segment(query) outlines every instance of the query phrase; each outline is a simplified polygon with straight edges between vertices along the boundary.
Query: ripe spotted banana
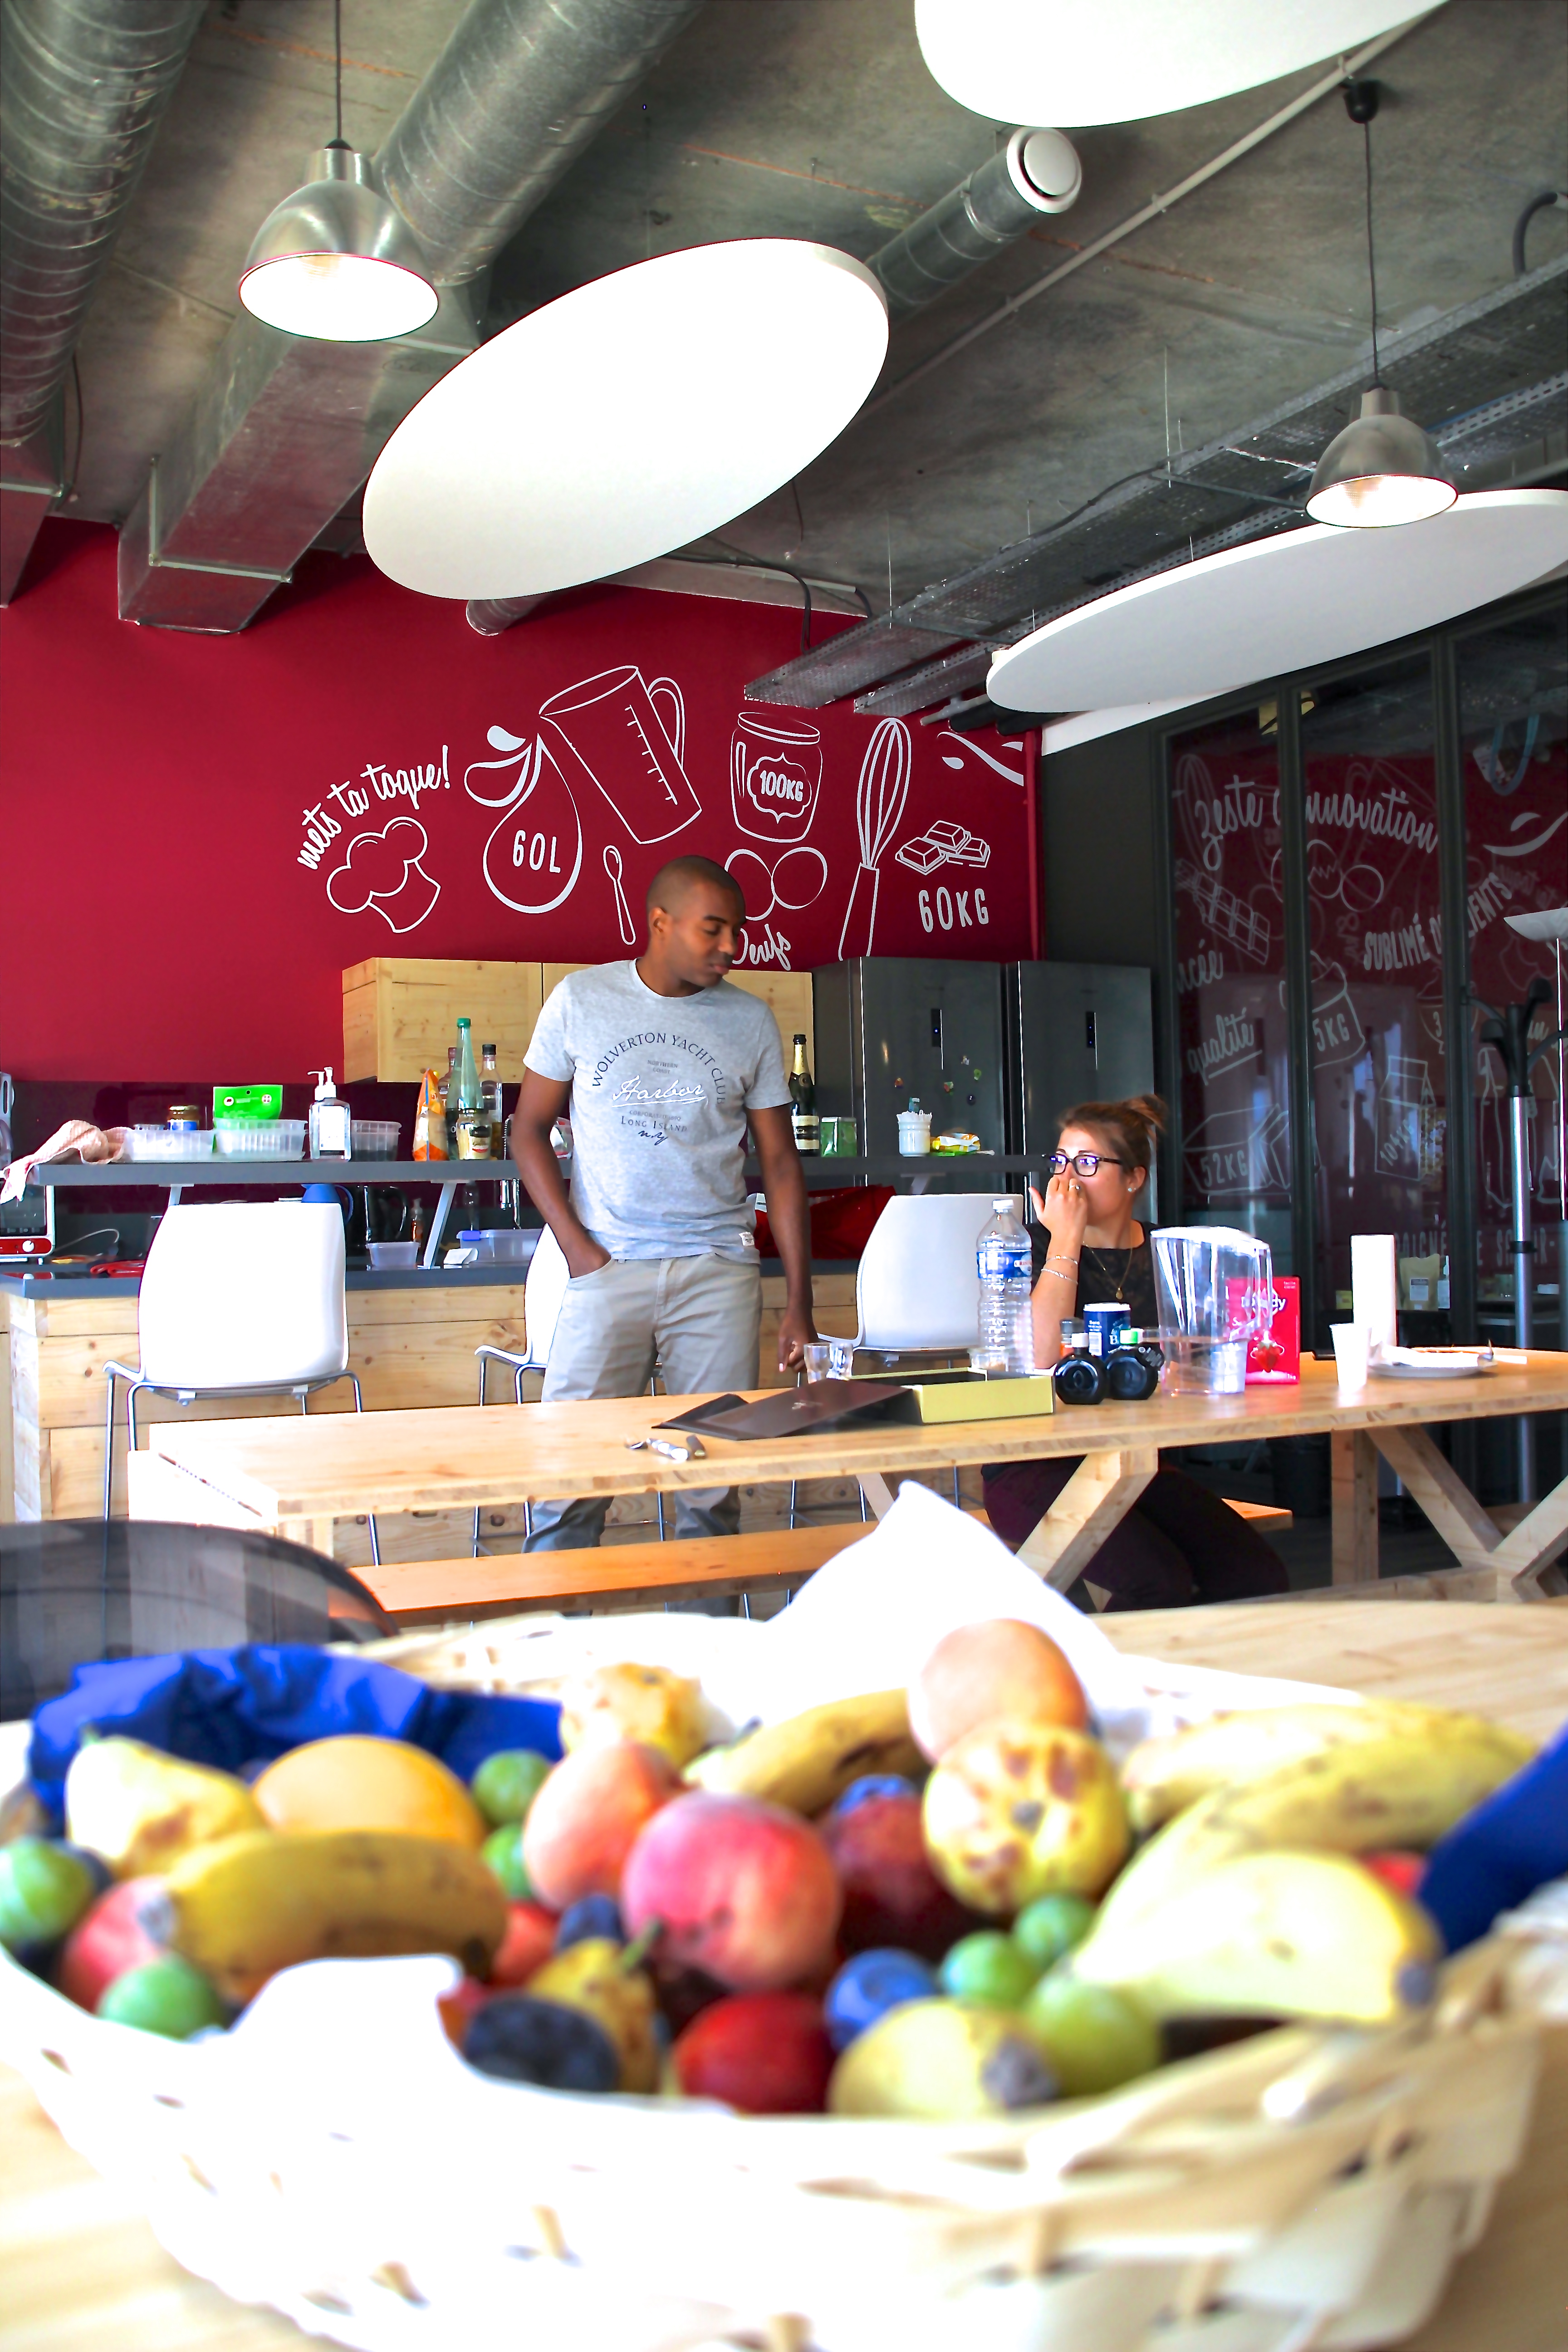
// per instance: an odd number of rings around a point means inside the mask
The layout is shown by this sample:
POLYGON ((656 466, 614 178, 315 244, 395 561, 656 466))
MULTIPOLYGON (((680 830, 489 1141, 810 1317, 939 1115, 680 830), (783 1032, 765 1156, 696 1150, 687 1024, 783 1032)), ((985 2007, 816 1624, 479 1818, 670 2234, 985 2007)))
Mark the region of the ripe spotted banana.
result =
POLYGON ((1275 1849, 1357 1853, 1384 1847, 1428 1847, 1526 1762, 1533 1751, 1528 1740, 1478 1717, 1456 1715, 1436 1734, 1429 1728, 1388 1731, 1383 1738, 1329 1748, 1283 1767, 1258 1781, 1213 1793, 1178 1815, 1141 1849, 1105 1898, 1097 1928, 1146 1915, 1170 1894, 1237 1855, 1275 1849))
POLYGON ((295 1832, 283 1836, 268 1831, 238 1834, 199 1848, 175 1865, 142 1915, 146 1927, 209 1978, 228 1999, 243 2002, 276 1970, 312 1958, 445 1952, 458 1958, 471 1973, 484 1973, 505 1932, 509 1906, 499 1882, 476 1852, 453 1841, 386 1831, 295 1832))
POLYGON ((1395 2021, 1432 1999, 1441 1943, 1427 1915, 1358 1865, 1337 1854, 1274 1851, 1237 1855, 1167 1893, 1152 1911, 1098 1927, 1069 1961, 1073 1976, 1123 1990, 1158 2018, 1206 2015, 1331 2018, 1372 2024, 1395 2021))
POLYGON ((927 1767, 910 1736, 905 1692, 900 1688, 832 1702, 750 1733, 731 1746, 708 1751, 686 1769, 688 1779, 713 1793, 747 1795, 779 1803, 810 1817, 823 1811, 854 1780, 868 1774, 901 1773, 922 1776, 927 1767))
POLYGON ((1219 1715, 1169 1735, 1144 1739, 1127 1758, 1121 1776, 1133 1828, 1146 1836, 1189 1806, 1220 1790, 1253 1783, 1286 1766, 1329 1748, 1378 1740, 1401 1732, 1439 1739, 1449 1727, 1473 1720, 1439 1708, 1396 1701, 1303 1703, 1219 1715))

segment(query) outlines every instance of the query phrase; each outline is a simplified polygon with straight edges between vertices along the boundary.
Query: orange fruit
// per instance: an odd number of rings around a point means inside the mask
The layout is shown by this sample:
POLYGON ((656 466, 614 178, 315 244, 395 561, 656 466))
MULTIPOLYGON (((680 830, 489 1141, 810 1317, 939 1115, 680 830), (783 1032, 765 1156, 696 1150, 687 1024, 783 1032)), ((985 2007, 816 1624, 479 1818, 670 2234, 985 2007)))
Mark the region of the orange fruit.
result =
POLYGON ((280 1831, 389 1830, 448 1840, 479 1849, 489 1828, 463 1782, 434 1756, 405 1742, 373 1736, 342 1735, 307 1743, 277 1759, 256 1781, 251 1793, 271 1828, 280 1831))

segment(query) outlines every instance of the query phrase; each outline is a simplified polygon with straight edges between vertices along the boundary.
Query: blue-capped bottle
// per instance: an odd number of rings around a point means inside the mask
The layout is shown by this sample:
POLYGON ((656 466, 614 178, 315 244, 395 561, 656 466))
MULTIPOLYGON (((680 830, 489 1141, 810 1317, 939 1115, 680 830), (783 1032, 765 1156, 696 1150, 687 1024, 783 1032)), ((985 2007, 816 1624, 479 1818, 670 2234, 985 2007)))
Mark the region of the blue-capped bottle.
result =
POLYGON ((1031 1303, 1032 1254, 1028 1234, 1015 1214, 1010 1196, 993 1200, 993 1215, 980 1234, 977 1244, 977 1268, 980 1283, 979 1340, 995 1370, 1006 1375, 1027 1376, 1035 1370, 1031 1303))

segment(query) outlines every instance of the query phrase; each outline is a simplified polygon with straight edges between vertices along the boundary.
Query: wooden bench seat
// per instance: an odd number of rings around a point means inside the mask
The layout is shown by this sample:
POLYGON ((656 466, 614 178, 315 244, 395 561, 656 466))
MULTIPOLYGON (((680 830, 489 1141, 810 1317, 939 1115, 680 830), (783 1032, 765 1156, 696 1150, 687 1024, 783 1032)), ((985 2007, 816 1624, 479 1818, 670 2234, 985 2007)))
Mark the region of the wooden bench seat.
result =
MULTIPOLYGON (((366 1566, 354 1570, 390 1616, 408 1626, 457 1615, 477 1618, 571 1604, 592 1606, 772 1591, 800 1585, 824 1563, 869 1531, 858 1520, 827 1527, 783 1528, 736 1536, 629 1543, 532 1554, 513 1554, 366 1566)), ((1238 1513, 1257 1523, 1289 1526, 1291 1513, 1259 1505, 1232 1504, 1238 1513)))

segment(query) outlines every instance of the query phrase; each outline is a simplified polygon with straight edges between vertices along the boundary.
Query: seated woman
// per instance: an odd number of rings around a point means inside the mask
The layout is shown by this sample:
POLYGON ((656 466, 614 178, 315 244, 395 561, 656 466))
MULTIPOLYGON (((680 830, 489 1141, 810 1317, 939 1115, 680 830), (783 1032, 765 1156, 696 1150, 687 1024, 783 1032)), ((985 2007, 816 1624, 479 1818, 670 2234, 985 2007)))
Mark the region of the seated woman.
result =
MULTIPOLYGON (((1037 1217, 1047 1231, 1035 1233, 1034 1343, 1037 1368, 1048 1368, 1061 1354, 1060 1323, 1090 1304, 1125 1303, 1134 1326, 1157 1327, 1152 1255, 1146 1230, 1134 1216, 1149 1178, 1154 1137, 1164 1127, 1163 1105, 1148 1096, 1121 1102, 1082 1104, 1066 1115, 1045 1199, 1033 1193, 1037 1217)), ((1284 1592, 1289 1584, 1278 1555, 1245 1519, 1187 1474, 1163 1465, 1100 1547, 1087 1574, 1089 1581, 1110 1592, 1112 1610, 1152 1608, 1244 1599, 1284 1592)), ((1079 1465, 1077 1457, 989 1465, 984 1472, 984 1504, 994 1530, 1014 1549, 1024 1542, 1079 1465)))

